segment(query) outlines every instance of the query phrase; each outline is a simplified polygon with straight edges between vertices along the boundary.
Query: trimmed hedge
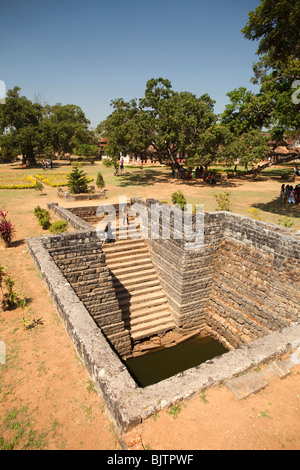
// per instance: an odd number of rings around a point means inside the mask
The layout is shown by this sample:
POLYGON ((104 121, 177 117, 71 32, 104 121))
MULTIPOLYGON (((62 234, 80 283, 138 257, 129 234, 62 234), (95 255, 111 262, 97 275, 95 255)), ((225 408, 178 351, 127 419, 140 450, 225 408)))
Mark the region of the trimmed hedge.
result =
POLYGON ((24 177, 26 178, 14 178, 15 182, 14 183, 8 182, 5 184, 3 184, 3 179, 0 178, 0 189, 34 189, 36 182, 35 178, 29 176, 24 177), (18 179, 19 179, 20 183, 17 183, 18 179), (24 183, 27 179, 28 183, 24 183))
MULTIPOLYGON (((46 176, 42 174, 35 174, 34 177, 39 180, 43 182, 45 184, 51 187, 60 187, 67 186, 68 184, 67 178, 69 174, 70 173, 55 173, 46 176)), ((94 177, 89 177, 87 178, 88 182, 89 182, 93 181, 94 177)))

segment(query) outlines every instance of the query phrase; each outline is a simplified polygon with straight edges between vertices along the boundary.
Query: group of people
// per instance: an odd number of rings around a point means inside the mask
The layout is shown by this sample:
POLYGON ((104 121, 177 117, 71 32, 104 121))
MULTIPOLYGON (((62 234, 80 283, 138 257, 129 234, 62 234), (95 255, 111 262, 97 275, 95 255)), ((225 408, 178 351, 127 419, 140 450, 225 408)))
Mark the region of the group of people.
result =
POLYGON ((43 169, 44 170, 48 169, 52 169, 53 167, 52 160, 50 159, 46 160, 44 160, 42 161, 43 169))
POLYGON ((281 188, 280 197, 280 202, 282 203, 286 203, 299 204, 300 202, 300 184, 298 184, 295 188, 292 186, 283 184, 281 188))

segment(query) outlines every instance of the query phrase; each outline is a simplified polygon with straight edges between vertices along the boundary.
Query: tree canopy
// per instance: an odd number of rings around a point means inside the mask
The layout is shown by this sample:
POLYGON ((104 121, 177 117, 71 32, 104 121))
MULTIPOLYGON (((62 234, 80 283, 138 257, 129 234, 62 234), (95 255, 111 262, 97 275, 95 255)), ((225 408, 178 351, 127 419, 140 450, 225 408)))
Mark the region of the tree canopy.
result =
POLYGON ((109 140, 105 151, 112 159, 117 157, 122 153, 131 153, 143 157, 150 156, 161 162, 163 161, 176 168, 178 154, 184 154, 188 151, 195 156, 204 133, 217 122, 217 117, 213 111, 214 103, 208 95, 204 95, 198 98, 193 94, 188 92, 177 92, 173 91, 169 80, 161 78, 156 79, 152 78, 147 82, 144 97, 126 102, 122 99, 113 100, 112 105, 114 110, 110 116, 97 127, 98 132, 109 140))
POLYGON ((35 156, 51 157, 53 153, 63 154, 68 153, 72 153, 77 150, 80 155, 88 156, 98 152, 97 141, 94 132, 88 129, 90 123, 86 118, 83 112, 78 106, 69 104, 64 106, 59 103, 52 106, 47 105, 43 106, 39 103, 32 102, 24 96, 20 95, 21 88, 15 86, 12 90, 8 90, 5 104, 0 105, 0 144, 2 158, 11 159, 18 155, 22 155, 23 163, 35 163, 35 156))
MULTIPOLYGON (((233 90, 227 94, 231 102, 226 107, 221 119, 223 124, 229 127, 231 131, 238 136, 251 131, 262 129, 268 129, 273 143, 271 154, 279 156, 278 152, 275 153, 276 148, 281 145, 289 147, 287 137, 300 135, 300 100, 293 99, 300 85, 300 60, 299 56, 300 40, 299 30, 300 24, 300 1, 280 0, 262 0, 256 10, 249 13, 249 21, 241 31, 247 39, 259 41, 257 52, 259 59, 253 66, 254 77, 250 80, 261 88, 258 93, 252 92, 243 87, 233 90)), ((291 161, 300 154, 294 149, 288 154, 281 154, 281 161, 291 161)), ((261 168, 277 163, 278 158, 269 162, 261 168)))

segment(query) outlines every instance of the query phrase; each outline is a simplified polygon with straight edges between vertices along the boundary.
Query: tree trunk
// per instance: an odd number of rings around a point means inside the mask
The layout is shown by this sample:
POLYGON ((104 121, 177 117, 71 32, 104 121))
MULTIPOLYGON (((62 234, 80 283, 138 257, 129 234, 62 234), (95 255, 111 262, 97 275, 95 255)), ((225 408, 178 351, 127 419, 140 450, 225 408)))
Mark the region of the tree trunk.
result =
POLYGON ((299 158, 300 160, 300 152, 295 152, 291 154, 288 154, 278 153, 271 151, 269 155, 274 157, 274 160, 271 160, 261 166, 258 165, 258 167, 242 173, 243 176, 249 175, 253 174, 253 179, 265 169, 267 168, 285 163, 291 162, 299 158), (280 156, 284 157, 280 160, 279 158, 280 156))

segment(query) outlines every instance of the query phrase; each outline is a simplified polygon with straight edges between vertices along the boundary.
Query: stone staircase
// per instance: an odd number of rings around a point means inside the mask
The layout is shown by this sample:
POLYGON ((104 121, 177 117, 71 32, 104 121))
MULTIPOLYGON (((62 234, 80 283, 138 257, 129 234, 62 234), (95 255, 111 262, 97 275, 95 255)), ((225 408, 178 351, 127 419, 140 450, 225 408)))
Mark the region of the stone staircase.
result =
POLYGON ((166 296, 162 289, 158 276, 154 268, 148 249, 146 242, 142 238, 134 239, 130 238, 130 228, 128 228, 129 237, 125 240, 119 238, 122 228, 117 227, 113 234, 115 241, 111 243, 103 243, 103 250, 106 256, 106 263, 111 273, 117 297, 125 326, 129 330, 133 343, 175 329, 175 325, 168 304, 166 296))

